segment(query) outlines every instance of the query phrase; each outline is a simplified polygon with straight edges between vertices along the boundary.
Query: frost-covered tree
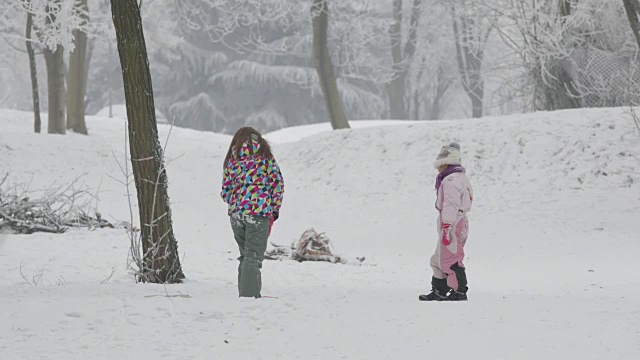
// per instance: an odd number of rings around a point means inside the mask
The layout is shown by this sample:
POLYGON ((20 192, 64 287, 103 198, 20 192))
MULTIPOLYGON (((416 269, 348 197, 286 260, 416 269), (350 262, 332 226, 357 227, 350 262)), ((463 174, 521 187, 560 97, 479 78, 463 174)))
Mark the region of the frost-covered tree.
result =
MULTIPOLYGON (((44 55, 47 71, 48 93, 48 133, 65 134, 66 130, 65 121, 65 100, 64 57, 64 48, 59 44, 52 41, 47 38, 47 45, 44 50, 44 55)), ((62 17, 63 9, 61 0, 56 0, 46 4, 45 11, 45 29, 56 29, 63 26, 62 17)))
POLYGON ((451 2, 450 7, 452 15, 452 26, 456 51, 456 57, 462 85, 472 104, 472 117, 477 118, 483 116, 483 106, 485 87, 484 75, 483 72, 485 48, 493 26, 487 19, 488 14, 484 11, 479 11, 479 7, 475 7, 468 1, 457 2, 451 2))
POLYGON ((120 70, 116 41, 115 33, 110 13, 110 0, 95 0, 89 4, 91 11, 88 26, 87 65, 87 86, 85 100, 85 113, 94 114, 106 107, 110 108, 107 115, 113 116, 113 104, 124 104, 124 92, 120 70))
POLYGON ((154 60, 159 66, 155 73, 158 80, 159 88, 156 92, 160 109, 171 122, 178 126, 208 131, 223 132, 227 123, 227 117, 220 109, 222 97, 213 92, 209 83, 209 79, 225 67, 228 60, 224 53, 209 51, 195 46, 181 39, 177 44, 161 50, 155 53, 154 60))
MULTIPOLYGON (((623 27, 624 11, 622 2, 615 2, 596 0, 566 0, 528 1, 500 0, 492 5, 498 34, 519 58, 518 64, 525 70, 526 78, 516 86, 522 94, 533 94, 527 108, 542 110, 551 110, 589 106, 619 106, 634 100, 637 88, 635 57, 627 48, 630 32, 623 27)), ((509 78, 506 85, 513 86, 519 78, 509 78)), ((481 2, 475 2, 479 6, 489 6, 481 2)))
POLYGON ((389 100, 389 117, 392 119, 409 119, 409 100, 407 97, 407 76, 411 67, 418 44, 418 38, 419 24, 422 12, 423 0, 412 0, 410 20, 409 18, 408 27, 404 25, 403 0, 393 0, 393 22, 389 29, 390 46, 392 62, 393 76, 386 88, 389 100), (407 35, 403 37, 405 26, 407 35))
POLYGON ((48 133, 64 134, 66 130, 65 121, 65 79, 64 54, 65 50, 74 51, 73 36, 73 31, 84 31, 84 21, 81 16, 83 12, 78 10, 75 5, 75 0, 4 0, 4 12, 0 14, 7 19, 8 31, 15 40, 18 36, 17 28, 24 26, 24 33, 21 37, 27 41, 27 52, 29 56, 34 114, 34 130, 38 131, 38 114, 40 104, 37 87, 37 71, 35 53, 35 47, 42 49, 47 69, 47 88, 48 98, 46 103, 49 114, 49 120, 48 133), (26 25, 20 25, 17 19, 26 19, 26 25))

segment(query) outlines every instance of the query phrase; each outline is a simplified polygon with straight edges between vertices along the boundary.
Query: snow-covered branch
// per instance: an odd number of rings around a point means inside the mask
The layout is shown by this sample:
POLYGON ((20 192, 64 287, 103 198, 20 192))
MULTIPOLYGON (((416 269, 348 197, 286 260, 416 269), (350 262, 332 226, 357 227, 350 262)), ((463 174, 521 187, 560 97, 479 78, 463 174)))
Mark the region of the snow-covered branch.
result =
POLYGON ((17 184, 9 185, 6 180, 8 179, 8 174, 0 184, 0 229, 22 234, 30 234, 36 232, 62 233, 71 227, 85 227, 90 229, 107 227, 111 228, 115 227, 106 220, 102 216, 96 209, 91 210, 91 202, 92 196, 89 192, 78 185, 79 178, 66 186, 58 185, 53 185, 46 189, 37 191, 29 190, 29 185, 17 184))

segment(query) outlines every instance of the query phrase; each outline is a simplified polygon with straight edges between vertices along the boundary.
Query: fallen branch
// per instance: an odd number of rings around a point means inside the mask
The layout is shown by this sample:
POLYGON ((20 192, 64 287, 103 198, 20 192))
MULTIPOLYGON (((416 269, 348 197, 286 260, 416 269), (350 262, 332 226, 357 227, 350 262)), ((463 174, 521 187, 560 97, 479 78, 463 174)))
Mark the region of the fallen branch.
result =
MULTIPOLYGON (((347 264, 352 262, 341 256, 334 253, 334 248, 329 238, 323 233, 318 233, 312 228, 305 231, 297 242, 293 242, 290 247, 279 245, 272 243, 273 249, 268 251, 265 255, 265 259, 272 260, 291 259, 299 262, 308 261, 317 261, 347 264)), ((365 261, 365 257, 358 257, 356 264, 361 264, 365 261)))
POLYGON ((99 212, 95 211, 93 216, 89 214, 90 201, 85 200, 91 196, 86 190, 75 190, 78 178, 66 187, 52 186, 42 191, 29 191, 29 185, 25 186, 16 185, 5 186, 8 174, 0 182, 0 230, 18 234, 31 234, 36 232, 55 233, 63 233, 69 228, 77 228, 82 227, 90 229, 101 228, 115 228, 112 224, 103 218, 99 212))

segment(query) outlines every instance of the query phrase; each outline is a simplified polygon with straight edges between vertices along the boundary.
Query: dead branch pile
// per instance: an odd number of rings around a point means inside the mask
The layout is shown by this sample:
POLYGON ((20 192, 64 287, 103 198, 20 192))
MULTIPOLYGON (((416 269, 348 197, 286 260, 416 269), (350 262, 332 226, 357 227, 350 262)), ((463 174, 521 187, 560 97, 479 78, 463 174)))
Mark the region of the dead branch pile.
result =
MULTIPOLYGON (((334 263, 341 263, 346 264, 350 262, 343 257, 336 254, 330 239, 323 233, 318 233, 312 228, 303 233, 299 240, 292 243, 290 247, 279 245, 272 243, 273 249, 267 251, 265 258, 270 260, 289 259, 301 262, 306 261, 322 261, 334 263)), ((366 259, 363 257, 357 258, 360 264, 366 259)))
POLYGON ((64 233, 68 228, 81 227, 90 229, 110 227, 115 227, 102 217, 99 212, 93 211, 94 215, 90 215, 91 201, 91 194, 85 190, 76 189, 78 179, 66 186, 52 186, 44 190, 30 191, 27 186, 17 185, 5 186, 8 175, 0 182, 0 231, 21 234, 31 234, 36 232, 57 233, 64 233))

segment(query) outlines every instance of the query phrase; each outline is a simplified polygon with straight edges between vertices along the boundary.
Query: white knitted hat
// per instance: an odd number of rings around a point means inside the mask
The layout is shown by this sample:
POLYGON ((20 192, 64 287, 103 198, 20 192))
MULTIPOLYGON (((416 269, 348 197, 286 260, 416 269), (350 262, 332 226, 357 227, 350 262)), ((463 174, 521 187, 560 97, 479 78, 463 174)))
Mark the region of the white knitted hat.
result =
POLYGON ((450 144, 442 147, 434 163, 434 167, 437 169, 444 165, 461 165, 461 154, 460 150, 461 148, 459 144, 455 143, 450 144))

